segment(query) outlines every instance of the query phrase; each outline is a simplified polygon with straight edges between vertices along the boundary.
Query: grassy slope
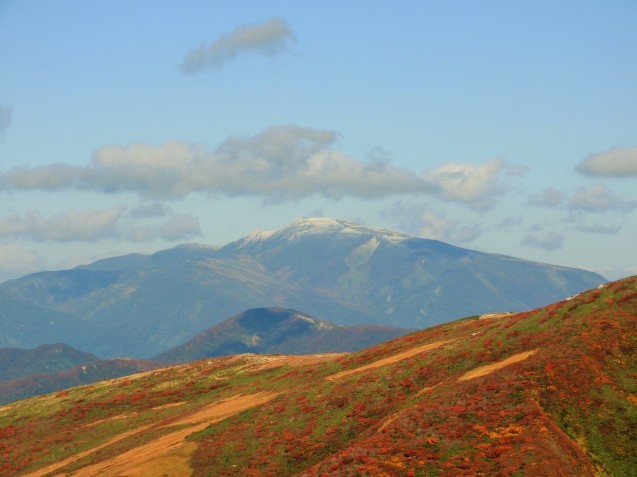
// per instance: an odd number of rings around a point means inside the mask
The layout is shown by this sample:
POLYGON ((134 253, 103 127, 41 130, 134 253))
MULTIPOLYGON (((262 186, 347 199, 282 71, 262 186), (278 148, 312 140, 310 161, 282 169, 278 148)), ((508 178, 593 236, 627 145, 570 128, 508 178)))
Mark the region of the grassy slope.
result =
POLYGON ((630 476, 637 464, 637 277, 632 277, 539 310, 483 319, 469 318, 418 332, 357 353, 326 357, 314 362, 309 358, 247 355, 211 359, 35 398, 0 408, 0 474, 24 474, 105 443, 131 429, 139 431, 66 465, 65 472, 103 461, 187 426, 182 419, 212 403, 262 392, 280 393, 265 402, 189 434, 187 460, 196 476, 251 475, 529 475, 605 475, 630 476), (440 342, 444 344, 387 365, 335 376, 421 346, 440 342), (474 379, 461 379, 467 372, 533 350, 527 358, 474 379))

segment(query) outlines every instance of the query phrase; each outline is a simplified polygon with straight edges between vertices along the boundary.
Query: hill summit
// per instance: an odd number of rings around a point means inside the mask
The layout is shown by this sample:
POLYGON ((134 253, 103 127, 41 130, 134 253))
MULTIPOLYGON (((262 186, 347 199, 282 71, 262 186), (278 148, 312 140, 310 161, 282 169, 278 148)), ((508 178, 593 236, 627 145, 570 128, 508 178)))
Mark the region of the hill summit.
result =
POLYGON ((415 330, 377 325, 360 325, 349 327, 319 320, 299 311, 282 308, 257 308, 244 311, 203 332, 184 344, 154 357, 155 361, 172 363, 192 361, 210 357, 246 353, 261 353, 304 354, 332 352, 355 351, 408 333, 415 330))

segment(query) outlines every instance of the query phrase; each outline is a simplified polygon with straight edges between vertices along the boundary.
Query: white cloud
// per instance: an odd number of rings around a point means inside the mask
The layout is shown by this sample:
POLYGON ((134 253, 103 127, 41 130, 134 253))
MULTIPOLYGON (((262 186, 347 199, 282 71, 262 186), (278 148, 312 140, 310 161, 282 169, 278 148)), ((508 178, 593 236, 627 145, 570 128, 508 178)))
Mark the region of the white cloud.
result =
POLYGON ((576 170, 584 175, 595 176, 618 177, 632 177, 637 176, 637 147, 622 148, 617 147, 606 151, 590 155, 576 166, 576 170))
POLYGON ((233 60, 240 55, 246 53, 254 53, 271 56, 284 51, 290 42, 294 40, 294 33, 282 18, 272 18, 263 23, 237 27, 231 32, 218 38, 215 42, 208 46, 203 45, 189 52, 183 60, 181 67, 184 72, 189 74, 196 73, 207 67, 218 68, 233 60))
POLYGON ((0 176, 0 187, 29 190, 91 190, 109 193, 132 191, 144 198, 166 199, 184 197, 194 192, 221 193, 230 196, 260 196, 272 201, 292 200, 314 195, 320 195, 337 199, 348 195, 371 198, 394 194, 435 192, 438 187, 411 172, 398 169, 386 163, 376 162, 367 163, 354 160, 331 148, 337 137, 335 132, 288 126, 271 127, 257 135, 246 138, 231 138, 211 154, 195 146, 175 141, 156 146, 141 144, 105 147, 95 153, 89 166, 76 166, 57 164, 32 168, 24 167, 11 169, 0 176))
POLYGON ((517 166, 511 166, 501 159, 492 159, 479 166, 466 163, 448 163, 425 173, 426 180, 440 187, 440 197, 449 200, 462 202, 476 209, 487 209, 494 205, 494 196, 503 193, 505 188, 500 180, 499 173, 504 171, 511 175, 520 175, 524 170, 517 166))
POLYGON ((568 207, 570 211, 593 212, 618 211, 627 212, 637 208, 637 201, 631 201, 625 200, 615 195, 612 191, 602 184, 597 184, 592 186, 579 188, 568 201, 568 207))
POLYGON ((135 192, 143 199, 157 200, 182 198, 195 193, 261 197, 267 202, 293 201, 312 196, 339 199, 348 196, 364 198, 380 198, 392 195, 428 195, 447 201, 459 202, 477 210, 484 210, 493 205, 497 196, 506 191, 501 174, 517 175, 521 170, 500 159, 490 160, 481 165, 453 163, 444 165, 420 175, 391 165, 384 154, 380 160, 360 161, 348 156, 334 148, 339 135, 334 132, 291 126, 275 126, 249 137, 234 137, 227 140, 211 153, 198 146, 172 140, 158 146, 140 144, 107 146, 96 151, 89 166, 77 166, 58 163, 44 166, 14 168, 0 175, 0 189, 27 190, 87 190, 106 193, 135 192))
POLYGON ((543 249, 547 251, 551 251, 556 250, 562 248, 563 244, 564 237, 561 235, 554 232, 550 232, 544 236, 540 236, 530 233, 523 239, 522 244, 531 247, 543 249))

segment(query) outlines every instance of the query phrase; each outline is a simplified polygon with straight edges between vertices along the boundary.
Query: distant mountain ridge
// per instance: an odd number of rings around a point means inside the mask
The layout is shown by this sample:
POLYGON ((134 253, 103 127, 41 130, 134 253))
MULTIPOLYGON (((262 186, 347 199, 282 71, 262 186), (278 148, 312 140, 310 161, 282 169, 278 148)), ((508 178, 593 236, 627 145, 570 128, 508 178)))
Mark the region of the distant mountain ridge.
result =
POLYGON ((131 359, 119 359, 101 360, 97 359, 87 363, 67 368, 63 368, 53 372, 30 374, 21 377, 0 382, 0 405, 37 395, 54 392, 77 386, 134 374, 159 368, 159 364, 147 360, 131 359))
POLYGON ((333 352, 355 351, 415 331, 411 329, 372 325, 359 325, 351 327, 339 326, 332 323, 320 320, 298 311, 284 308, 258 308, 245 311, 230 318, 203 332, 182 345, 152 358, 156 362, 181 363, 211 357, 245 353, 274 354, 278 353, 291 355, 333 352))
POLYGON ((475 314, 532 309, 559 300, 605 282, 603 277, 583 270, 544 264, 464 249, 440 242, 329 218, 303 218, 275 232, 256 232, 222 247, 185 245, 147 255, 134 254, 102 260, 69 270, 36 273, 0 284, 0 300, 7 304, 0 313, 0 344, 16 347, 32 347, 52 340, 41 341, 36 322, 47 328, 47 336, 100 356, 150 357, 175 347, 230 316, 250 308, 279 307, 301 310, 318 319, 346 325, 369 323, 401 327, 420 328, 475 314), (56 314, 57 320, 41 320, 42 313, 56 314), (16 311, 21 307, 32 311, 26 314, 16 311))
POLYGON ((0 348, 0 381, 12 380, 24 377, 32 374, 47 373, 52 373, 68 369, 73 367, 90 363, 100 359, 91 354, 79 351, 65 344, 57 343, 59 344, 42 345, 34 349, 0 348))
POLYGON ((316 319, 298 311, 281 308, 260 308, 245 311, 226 320, 205 331, 182 345, 167 351, 149 360, 129 359, 117 359, 102 360, 93 355, 79 351, 65 344, 43 345, 35 349, 0 348, 0 405, 19 399, 105 379, 114 378, 156 368, 171 363, 180 363, 218 356, 246 353, 269 353, 306 354, 330 352, 351 352, 404 335, 415 330, 377 325, 342 326, 316 319))

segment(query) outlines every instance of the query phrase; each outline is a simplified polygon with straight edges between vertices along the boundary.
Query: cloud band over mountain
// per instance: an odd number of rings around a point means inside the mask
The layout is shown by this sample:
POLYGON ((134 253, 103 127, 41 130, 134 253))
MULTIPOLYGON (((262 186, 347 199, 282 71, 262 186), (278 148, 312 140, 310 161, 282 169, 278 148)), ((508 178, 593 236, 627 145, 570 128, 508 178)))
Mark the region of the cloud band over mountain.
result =
POLYGON ((158 146, 143 144, 104 147, 96 151, 89 165, 81 166, 60 163, 42 166, 13 168, 0 175, 0 189, 23 190, 80 190, 106 193, 133 192, 143 198, 164 199, 182 198, 192 193, 222 194, 229 196, 257 196, 271 203, 317 196, 338 199, 347 196, 371 198, 410 194, 434 196, 443 200, 461 202, 473 208, 487 208, 494 197, 504 190, 500 173, 519 174, 520 170, 501 159, 490 160, 479 166, 465 163, 445 164, 420 174, 395 167, 385 161, 364 162, 356 160, 335 149, 334 144, 339 136, 334 132, 291 126, 274 126, 252 137, 235 137, 227 140, 212 153, 198 146, 178 141, 167 142, 158 146))

